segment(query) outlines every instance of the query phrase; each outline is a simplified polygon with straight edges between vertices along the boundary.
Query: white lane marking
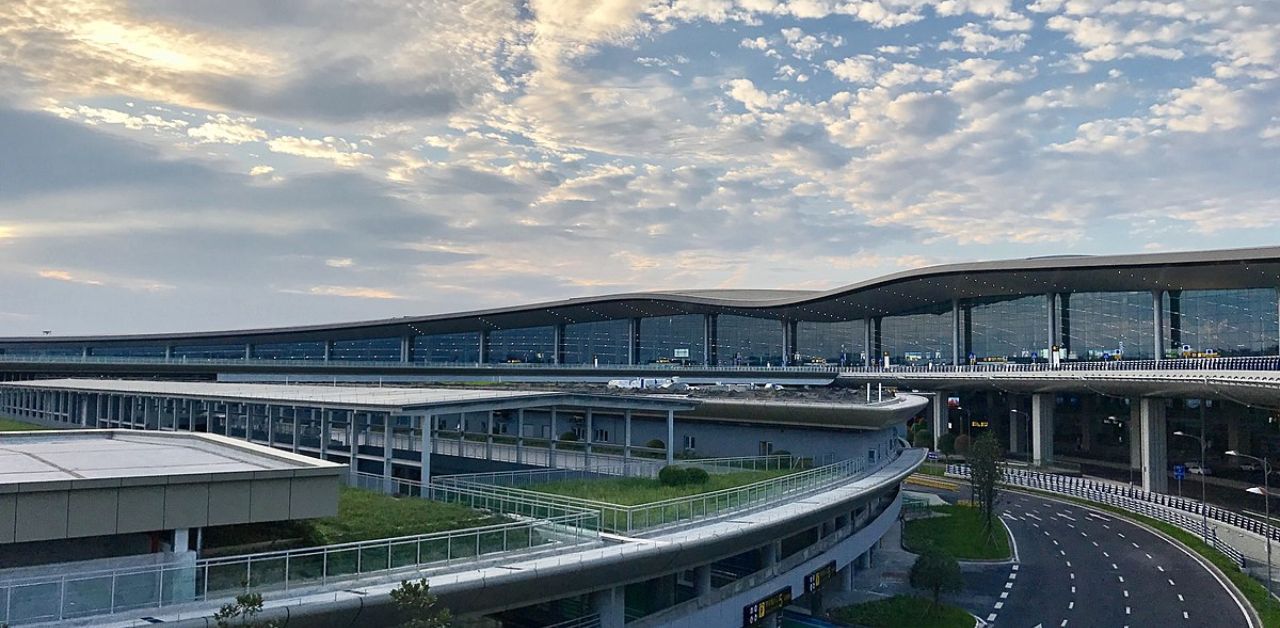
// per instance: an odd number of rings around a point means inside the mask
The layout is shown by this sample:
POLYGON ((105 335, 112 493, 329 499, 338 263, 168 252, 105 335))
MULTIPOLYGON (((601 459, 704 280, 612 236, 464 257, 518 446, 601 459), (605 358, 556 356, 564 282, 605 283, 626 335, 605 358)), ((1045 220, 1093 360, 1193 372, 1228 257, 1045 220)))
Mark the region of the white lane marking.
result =
POLYGON ((1026 513, 1026 516, 1030 518, 1034 519, 1037 521, 1043 521, 1043 519, 1038 516, 1034 514, 1028 513, 1026 513))
POLYGON ((1075 579, 1075 575, 1072 571, 1072 573, 1069 573, 1070 579, 1073 580, 1075 579))
POLYGON ((1125 581, 1123 576, 1118 576, 1118 580, 1120 583, 1124 583, 1125 581))
POLYGON ((1005 589, 1011 589, 1014 583, 1012 582, 1007 582, 1005 585, 1005 589))
POLYGON ((1164 572, 1165 571, 1162 566, 1158 565, 1157 564, 1157 568, 1160 572, 1164 572))
POLYGON ((1181 602, 1185 602, 1184 596, 1182 594, 1178 594, 1179 601, 1181 602))
POLYGON ((1173 579, 1169 579, 1168 581, 1171 586, 1176 586, 1176 584, 1173 579))
POLYGON ((1057 515, 1065 519, 1067 519, 1071 521, 1077 521, 1076 519, 1072 517, 1067 514, 1060 512, 1057 515))
POLYGON ((1092 541, 1093 546, 1098 547, 1099 545, 1096 541, 1092 541))
POLYGON ((1123 595, 1126 599, 1127 598, 1129 597, 1129 593, 1126 588, 1126 590, 1123 590, 1123 595))
POLYGON ((1059 545, 1059 541, 1056 540, 1056 539, 1052 540, 1052 541, 1055 546, 1059 545))
POLYGON ((1007 591, 1003 591, 1005 592, 1001 592, 1000 597, 1002 599, 1007 599, 1009 592, 1007 591))
POLYGON ((1184 619, 1189 619, 1189 615, 1187 611, 1183 611, 1183 615, 1184 619))
POLYGON ((1131 608, 1128 606, 1126 606, 1125 609, 1125 613, 1126 615, 1130 615, 1131 613, 1131 608))
POLYGON ((1135 542, 1131 542, 1132 546, 1136 549, 1138 549, 1141 547, 1135 542))
POLYGON ((1003 608, 1004 602, 996 602, 994 607, 997 611, 1003 608))
POLYGON ((1068 622, 1067 618, 1066 620, 1065 618, 1060 625, 1063 628, 1064 628, 1067 626, 1068 622))
POLYGON ((1033 521, 1033 526, 1037 528, 1040 528, 1040 525, 1038 523, 1034 523, 1033 521))
POLYGON ((1076 593, 1076 588, 1073 584, 1071 587, 1071 593, 1074 594, 1076 593))
POLYGON ((1074 529, 1075 529, 1075 526, 1072 524, 1067 524, 1069 528, 1074 529))
POLYGON ((1120 538, 1126 538, 1124 534, 1119 532, 1117 533, 1120 538))
POLYGON ((1109 552, 1103 551, 1103 556, 1109 558, 1110 556, 1109 552))
POLYGON ((1088 537, 1087 533, 1083 531, 1081 531, 1081 535, 1086 538, 1088 537))
POLYGON ((1020 566, 1021 565, 1015 564, 1011 566, 1011 567, 1013 571, 1018 571, 1020 566))
POLYGON ((1065 551, 1060 549, 1059 551, 1062 556, 1065 556, 1065 551))
POLYGON ((1145 554, 1149 560, 1154 560, 1151 554, 1147 553, 1146 554, 1145 554))
POLYGON ((1103 521, 1111 521, 1111 519, 1095 513, 1091 512, 1086 512, 1086 516, 1103 521))
POLYGON ((997 614, 996 613, 992 613, 988 616, 987 621, 990 622, 994 622, 997 616, 997 614))
POLYGON ((1015 572, 1009 574, 1009 580, 1014 580, 1016 579, 1018 574, 1015 572))
POLYGON ((1073 610, 1074 606, 1074 601, 1070 601, 1068 606, 1068 610, 1073 610))
POLYGON ((1066 561, 1066 565, 1069 569, 1072 565, 1071 563, 1068 559, 1068 561, 1066 561))
POLYGON ((1112 563, 1113 570, 1118 570, 1118 567, 1116 563, 1112 563))

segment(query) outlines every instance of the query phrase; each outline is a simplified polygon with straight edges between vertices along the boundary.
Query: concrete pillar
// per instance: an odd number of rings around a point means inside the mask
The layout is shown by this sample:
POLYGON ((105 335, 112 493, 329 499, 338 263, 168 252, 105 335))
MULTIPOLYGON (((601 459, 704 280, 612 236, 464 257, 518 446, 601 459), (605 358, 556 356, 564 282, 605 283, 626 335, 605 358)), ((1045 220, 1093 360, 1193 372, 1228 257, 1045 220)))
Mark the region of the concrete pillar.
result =
MULTIPOLYGON (((631 447, 632 425, 631 410, 624 410, 623 419, 624 423, 623 446, 624 467, 628 467, 625 463, 629 463, 632 455, 631 447)), ((624 468, 624 474, 629 474, 629 468, 624 468)))
POLYGON ((557 410, 553 407, 550 411, 550 439, 548 444, 547 459, 547 466, 554 469, 556 465, 556 459, 557 447, 559 438, 557 422, 557 410))
POLYGON ((656 597, 660 608, 667 608, 675 605, 676 595, 676 573, 661 576, 657 578, 656 597))
POLYGON ((429 498, 429 492, 426 488, 430 481, 432 443, 431 443, 434 418, 431 414, 421 416, 421 435, 422 441, 420 455, 420 480, 423 486, 422 497, 429 498))
POLYGON ((1143 488, 1148 491, 1164 493, 1168 491, 1168 479, 1167 444, 1165 400, 1144 398, 1140 402, 1140 419, 1141 427, 1143 488))
POLYGON ((1164 321, 1163 300, 1164 291, 1156 290, 1152 292, 1153 308, 1153 337, 1154 343, 1153 347, 1154 357, 1157 360, 1163 359, 1165 355, 1164 321))
MULTIPOLYGON (((962 347, 961 323, 961 313, 958 299, 953 299, 951 305, 952 305, 951 312, 952 349, 951 364, 957 366, 962 364, 962 359, 967 356, 967 347, 962 347)), ((936 448, 936 434, 935 436, 935 450, 936 448)))
POLYGON ((710 564, 697 567, 693 570, 695 593, 696 596, 706 595, 712 591, 711 568, 710 564))
POLYGON ((667 415, 667 454, 666 461, 668 465, 672 464, 674 461, 674 437, 674 410, 668 410, 667 415))
POLYGON ((760 548, 762 568, 766 569, 775 565, 779 559, 779 542, 773 541, 760 548))
POLYGON ((625 609, 625 586, 616 586, 604 590, 592 592, 591 597, 591 607, 598 614, 600 628, 624 628, 626 622, 625 609))
POLYGON ((267 443, 269 447, 274 447, 275 443, 275 428, 277 421, 281 416, 279 407, 271 405, 265 407, 265 418, 267 438, 267 443))
POLYGON ((321 459, 327 460, 329 443, 331 439, 331 428, 330 424, 331 414, 331 410, 319 408, 320 418, 320 430, 319 441, 320 455, 321 459))
POLYGON ((869 317, 864 320, 864 355, 863 366, 867 368, 871 367, 874 359, 878 352, 878 347, 873 346, 873 331, 874 319, 869 317))
POLYGON ((493 448, 494 444, 493 433, 493 427, 494 411, 491 410, 487 412, 485 427, 485 460, 493 460, 493 448))
POLYGON ((932 418, 933 450, 938 451, 940 438, 948 429, 947 423, 948 415, 947 399, 948 395, 945 391, 936 391, 932 400, 932 418))
POLYGON ((565 330, 565 324, 561 323, 553 326, 553 363, 559 365, 564 364, 566 335, 565 330))
POLYGON ((640 318, 628 318, 628 365, 635 365, 639 363, 639 354, 640 344, 639 342, 640 318))
POLYGON ((1141 399, 1137 398, 1130 398, 1130 413, 1128 425, 1129 451, 1129 461, 1131 470, 1141 470, 1142 464, 1141 413, 1141 399))
POLYGON ((1091 451, 1093 433, 1094 417, 1098 410, 1099 400, 1095 397, 1087 395, 1081 398, 1081 406, 1080 429, 1081 434, 1080 441, 1080 448, 1082 452, 1087 452, 1091 451))
POLYGON ((347 411, 346 438, 349 454, 349 468, 352 473, 358 472, 358 446, 356 442, 358 435, 356 431, 356 425, 358 413, 354 411, 347 411))
POLYGON ((173 530, 173 538, 172 551, 177 552, 183 552, 188 551, 190 540, 190 528, 181 528, 173 530))
POLYGON ((524 459, 524 409, 522 408, 517 410, 516 435, 516 462, 523 465, 524 459))
POLYGON ((589 407, 585 412, 585 430, 584 467, 590 471, 593 451, 594 427, 592 410, 589 407))
POLYGON ((400 338, 400 363, 409 363, 412 357, 413 341, 413 336, 404 336, 400 338))
POLYGON ((1052 464, 1053 458, 1054 411, 1055 395, 1051 393, 1037 393, 1032 396, 1031 428, 1032 452, 1033 463, 1038 466, 1052 464))
POLYGON ((393 492, 390 479, 393 475, 393 448, 394 442, 393 423, 393 418, 390 412, 384 413, 383 430, 383 474, 386 486, 384 490, 389 493, 393 492))
MULTIPOLYGON (((1251 454, 1250 441, 1246 432, 1242 429, 1240 417, 1237 415, 1230 415, 1226 417, 1227 431, 1227 450, 1236 451, 1243 454, 1251 454)), ((1238 457, 1229 456, 1233 464, 1238 465, 1242 459, 1238 457)))

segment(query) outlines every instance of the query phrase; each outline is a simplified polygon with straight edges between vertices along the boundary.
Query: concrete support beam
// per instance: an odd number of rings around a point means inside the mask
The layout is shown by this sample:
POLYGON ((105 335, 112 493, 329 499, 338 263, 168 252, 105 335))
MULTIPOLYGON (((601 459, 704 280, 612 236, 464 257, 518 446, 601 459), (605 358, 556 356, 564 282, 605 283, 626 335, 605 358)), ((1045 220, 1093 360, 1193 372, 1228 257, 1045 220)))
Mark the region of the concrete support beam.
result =
POLYGON ((1141 409, 1141 399, 1137 398, 1130 398, 1130 415, 1128 425, 1129 455, 1130 469, 1140 471, 1142 467, 1141 409))
POLYGON ((933 436, 933 449, 937 452, 941 436, 947 431, 948 415, 947 399, 948 393, 944 391, 936 391, 931 401, 931 424, 933 436))
POLYGON ((1140 414, 1142 453, 1142 466, 1143 488, 1148 491, 1164 493, 1168 491, 1168 473, 1165 399, 1156 399, 1142 398, 1140 405, 1140 414))
POLYGON ((877 353, 877 348, 873 346, 873 318, 867 318, 863 320, 864 324, 863 329, 864 336, 863 351, 864 355, 863 364, 864 367, 871 367, 877 353))
POLYGON ((674 410, 668 410, 667 415, 667 452, 666 461, 668 465, 674 463, 674 454, 675 446, 674 441, 675 437, 674 428, 674 410))
MULTIPOLYGON (((1246 431, 1242 429, 1241 420, 1238 415, 1230 415, 1226 417, 1227 433, 1227 450, 1235 451, 1245 454, 1251 454, 1250 440, 1246 431)), ((1237 457, 1228 457, 1237 465, 1244 459, 1237 457)))
POLYGON ((493 453, 494 441, 493 434, 494 412, 491 410, 487 412, 485 426, 485 460, 493 460, 493 453))
POLYGON ((524 459, 524 408, 517 409, 516 436, 516 462, 523 465, 524 459))
POLYGON ((1037 393, 1032 396, 1032 407, 1031 418, 1032 426, 1031 433, 1032 457, 1034 465, 1041 466, 1051 464, 1053 460, 1054 413, 1055 395, 1051 393, 1037 393))
POLYGON ((634 365, 639 364, 640 334, 640 318, 628 318, 628 365, 634 365))
POLYGON ((423 486, 422 498, 430 498, 429 492, 426 488, 430 481, 431 471, 432 432, 435 418, 432 415, 428 414, 421 417, 421 438, 420 465, 421 469, 420 476, 420 480, 423 486))
POLYGON ((626 623, 625 608, 625 587, 619 586, 591 593, 591 607, 598 614, 600 628, 624 628, 626 623))
POLYGON ((585 412, 585 430, 584 467, 589 471, 591 467, 593 452, 594 428, 593 415, 592 411, 589 407, 585 412))
POLYGON ((961 320, 961 313, 959 300, 953 299, 951 305, 952 356, 951 357, 951 365, 962 365, 962 360, 967 354, 967 347, 962 347, 961 320))
POLYGON ((1159 360, 1165 357, 1164 319, 1163 300, 1164 291, 1156 290, 1152 292, 1153 310, 1153 350, 1155 359, 1159 360))
POLYGON ((349 454, 349 466, 351 473, 358 472, 358 452, 359 448, 357 442, 358 434, 356 430, 356 423, 358 419, 358 413, 351 411, 347 411, 346 438, 349 454))
POLYGON ((711 576, 711 567, 709 564, 694 568, 693 573, 693 579, 696 596, 702 596, 708 594, 713 590, 711 576))
POLYGON ((291 451, 294 453, 298 453, 300 445, 300 423, 299 410, 296 405, 292 409, 292 436, 291 451))
POLYGON ((414 340, 413 336, 409 335, 400 337, 400 363, 409 363, 412 359, 412 352, 414 340))
POLYGON ((394 421, 391 412, 384 413, 383 426, 383 475, 385 483, 384 491, 388 493, 394 492, 391 480, 393 476, 394 421))
POLYGON ((548 461, 547 466, 554 469, 556 465, 556 456, 559 437, 557 426, 557 409, 553 407, 550 411, 550 435, 548 451, 548 461))
POLYGON ((629 464, 632 454, 632 419, 630 410, 624 410, 623 419, 624 423, 623 446, 624 470, 624 474, 629 474, 629 464))

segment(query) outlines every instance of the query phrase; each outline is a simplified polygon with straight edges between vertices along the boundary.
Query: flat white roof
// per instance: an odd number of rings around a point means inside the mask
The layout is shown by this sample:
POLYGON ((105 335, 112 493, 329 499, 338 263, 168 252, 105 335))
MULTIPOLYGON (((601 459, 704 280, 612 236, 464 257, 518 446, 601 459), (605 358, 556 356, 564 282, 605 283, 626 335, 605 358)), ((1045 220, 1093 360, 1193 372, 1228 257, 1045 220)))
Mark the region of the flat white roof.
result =
POLYGON ((342 406, 394 410, 410 408, 456 407, 492 405, 496 403, 529 401, 531 406, 572 405, 576 402, 604 407, 691 408, 698 402, 680 397, 635 396, 552 391, 465 389, 390 387, 374 387, 278 384, 89 379, 68 379, 19 381, 0 383, 0 388, 33 388, 87 392, 168 396, 241 401, 245 402, 325 406, 342 406))
POLYGON ((180 432, 143 432, 128 430, 94 430, 18 432, 0 433, 0 485, 56 481, 73 481, 136 478, 149 478, 148 483, 164 483, 164 478, 185 475, 211 475, 248 473, 257 475, 344 466, 212 435, 180 432))

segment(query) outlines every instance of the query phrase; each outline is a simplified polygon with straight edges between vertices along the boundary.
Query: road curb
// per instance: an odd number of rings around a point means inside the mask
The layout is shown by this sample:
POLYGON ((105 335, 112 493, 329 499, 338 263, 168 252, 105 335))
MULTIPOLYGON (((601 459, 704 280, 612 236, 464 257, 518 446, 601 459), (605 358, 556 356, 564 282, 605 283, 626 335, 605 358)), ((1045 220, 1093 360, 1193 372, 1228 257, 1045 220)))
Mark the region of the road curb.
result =
POLYGON ((1207 570, 1231 596, 1245 614, 1251 628, 1264 628, 1260 615, 1252 604, 1227 576, 1224 572, 1198 552, 1190 548, 1179 540, 1143 522, 1118 513, 1093 507, 1090 502, 1074 501, 1055 495, 1033 490, 1005 487, 1008 491, 1028 494, 1040 498, 1089 510, 1098 514, 1122 519, 1163 539, 1185 553, 1207 570))

